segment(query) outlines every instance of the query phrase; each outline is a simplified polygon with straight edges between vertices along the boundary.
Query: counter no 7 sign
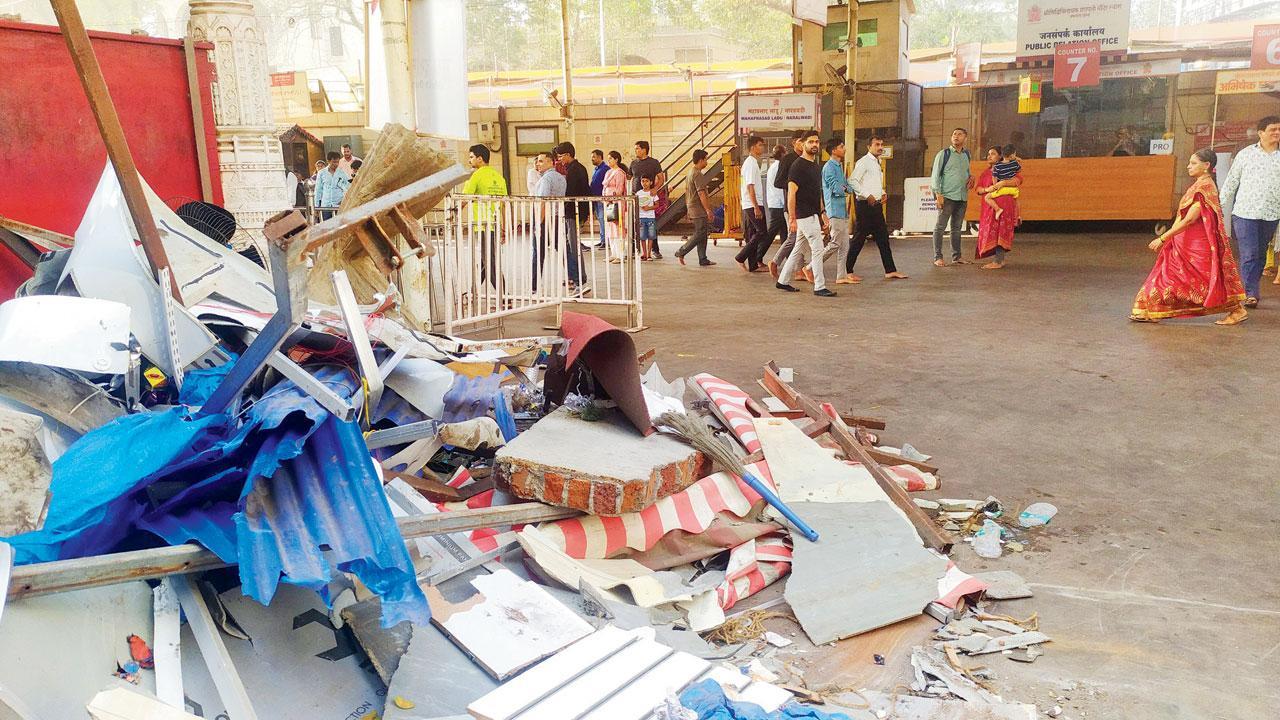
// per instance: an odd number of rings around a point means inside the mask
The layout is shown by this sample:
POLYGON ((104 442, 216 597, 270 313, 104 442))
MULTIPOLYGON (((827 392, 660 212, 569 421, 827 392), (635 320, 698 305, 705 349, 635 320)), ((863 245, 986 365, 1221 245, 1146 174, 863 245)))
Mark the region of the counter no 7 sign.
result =
POLYGON ((1055 48, 1053 83, 1055 89, 1074 87, 1097 86, 1100 81, 1100 69, 1101 43, 1097 41, 1059 44, 1055 48))

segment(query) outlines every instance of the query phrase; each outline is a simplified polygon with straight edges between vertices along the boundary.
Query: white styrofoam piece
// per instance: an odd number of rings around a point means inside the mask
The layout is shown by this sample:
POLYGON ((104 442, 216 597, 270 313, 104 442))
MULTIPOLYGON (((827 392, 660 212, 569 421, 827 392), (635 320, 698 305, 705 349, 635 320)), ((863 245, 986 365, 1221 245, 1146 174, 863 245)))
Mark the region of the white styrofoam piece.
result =
POLYGON ((99 693, 86 706, 89 716, 94 720, 198 720, 197 716, 193 715, 135 691, 128 690, 122 687, 116 687, 99 693))
POLYGON ((70 296, 44 295, 16 298, 0 304, 0 361, 28 362, 90 373, 121 374, 127 371, 129 360, 130 307, 114 301, 70 296))
POLYGON ((157 699, 172 707, 181 709, 185 707, 185 698, 182 679, 180 638, 181 632, 181 619, 179 603, 170 578, 164 578, 153 590, 154 641, 151 645, 155 669, 157 699))

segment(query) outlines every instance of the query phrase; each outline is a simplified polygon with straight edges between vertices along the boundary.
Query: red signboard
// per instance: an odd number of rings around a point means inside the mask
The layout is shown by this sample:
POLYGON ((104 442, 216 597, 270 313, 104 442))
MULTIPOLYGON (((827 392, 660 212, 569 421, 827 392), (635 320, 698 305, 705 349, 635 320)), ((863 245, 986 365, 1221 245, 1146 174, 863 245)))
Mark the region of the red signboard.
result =
POLYGON ((1101 63, 1101 43, 1098 41, 1060 44, 1055 47, 1053 82, 1055 89, 1074 87, 1096 86, 1100 83, 1101 63))
POLYGON ((1255 26, 1252 46, 1251 63, 1251 69, 1273 69, 1280 68, 1280 24, 1255 26))
POLYGON ((272 87, 291 86, 295 84, 295 72, 290 72, 274 73, 270 74, 270 83, 272 87))

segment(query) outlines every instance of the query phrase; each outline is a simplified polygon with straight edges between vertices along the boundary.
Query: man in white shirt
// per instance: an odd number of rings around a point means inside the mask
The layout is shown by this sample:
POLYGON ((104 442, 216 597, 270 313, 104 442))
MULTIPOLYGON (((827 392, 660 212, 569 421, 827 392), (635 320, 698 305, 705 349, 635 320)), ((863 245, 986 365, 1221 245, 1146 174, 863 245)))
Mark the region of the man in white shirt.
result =
POLYGON ((1275 236, 1280 220, 1280 116, 1266 116, 1258 122, 1259 142, 1241 150, 1236 154, 1220 194, 1222 206, 1229 212, 1232 235, 1238 245, 1240 270, 1246 293, 1245 308, 1257 307, 1267 246, 1275 236))
POLYGON ((883 139, 873 135, 868 144, 868 152, 855 165, 850 180, 855 196, 856 227, 853 235, 845 270, 851 277, 858 257, 865 243, 869 234, 878 246, 886 279, 908 279, 907 275, 896 270, 890 245, 890 238, 883 212, 886 196, 880 158, 884 149, 883 139))
POLYGON ((785 242, 787 237, 787 221, 785 216, 786 200, 786 191, 782 188, 776 187, 776 180, 780 170, 781 160, 786 153, 786 147, 776 144, 770 156, 772 161, 768 164, 765 176, 766 202, 767 207, 766 228, 766 237, 758 244, 757 265, 765 265, 764 257, 774 241, 785 242))
POLYGON ((744 271, 755 272, 761 268, 758 258, 764 253, 758 247, 767 237, 765 229, 765 207, 766 201, 763 175, 761 171, 760 161, 765 149, 765 140, 757 135, 750 135, 747 141, 748 154, 743 161, 740 174, 740 203, 742 210, 742 222, 745 244, 734 259, 744 271))

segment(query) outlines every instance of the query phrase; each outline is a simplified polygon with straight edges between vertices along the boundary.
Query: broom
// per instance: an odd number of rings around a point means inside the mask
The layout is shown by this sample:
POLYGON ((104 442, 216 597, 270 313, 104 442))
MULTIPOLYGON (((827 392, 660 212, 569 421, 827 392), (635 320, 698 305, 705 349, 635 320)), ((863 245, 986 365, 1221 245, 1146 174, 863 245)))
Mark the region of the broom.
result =
POLYGON ((666 412, 656 418, 655 424, 669 430, 713 461, 713 465, 726 472, 740 477, 770 505, 781 513, 806 539, 816 542, 819 534, 801 519, 762 481, 746 470, 739 458, 723 443, 716 438, 706 424, 696 417, 684 413, 666 412))

